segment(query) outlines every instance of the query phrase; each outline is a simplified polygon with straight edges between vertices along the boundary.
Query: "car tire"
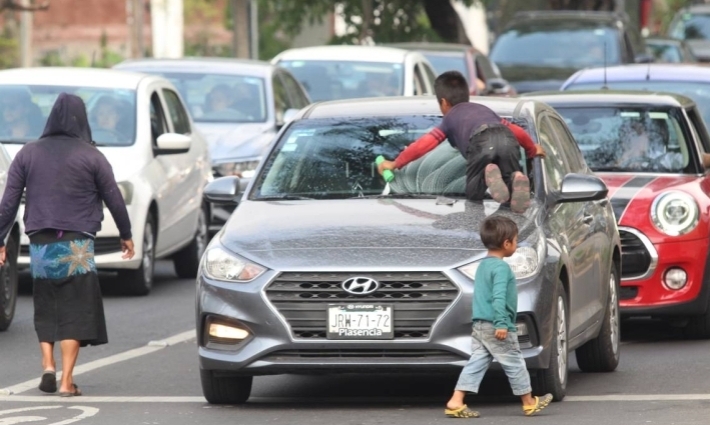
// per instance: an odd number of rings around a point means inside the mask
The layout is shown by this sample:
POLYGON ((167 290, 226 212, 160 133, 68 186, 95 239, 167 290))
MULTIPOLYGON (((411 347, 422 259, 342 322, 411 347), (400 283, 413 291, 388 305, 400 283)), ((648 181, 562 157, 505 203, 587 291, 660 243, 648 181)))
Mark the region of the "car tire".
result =
POLYGON ((143 257, 139 268, 134 270, 123 270, 119 272, 119 280, 124 293, 131 295, 141 296, 149 294, 152 288, 154 277, 155 255, 155 221, 150 212, 146 219, 142 243, 142 253, 143 257))
POLYGON ((710 339, 710 302, 704 314, 690 317, 683 331, 684 337, 688 339, 698 340, 701 339, 710 339))
POLYGON ((209 229, 206 208, 201 208, 199 213, 196 233, 191 243, 173 255, 173 261, 175 270, 178 277, 185 279, 190 278, 195 278, 197 275, 201 258, 209 241, 209 229))
POLYGON ((578 365, 583 372, 611 372, 615 370, 619 364, 620 354, 619 344, 620 340, 620 321, 618 301, 618 289, 619 287, 618 270, 615 264, 613 264, 609 280, 609 294, 606 311, 604 316, 603 323, 598 336, 584 344, 576 350, 576 357, 578 365))
POLYGON ((8 239, 6 246, 6 261, 0 270, 0 331, 4 331, 8 329, 14 317, 18 291, 18 267, 17 263, 19 250, 19 241, 12 233, 8 239))
POLYGON ((552 394, 554 401, 561 401, 566 396, 566 387, 569 375, 568 358, 568 319, 566 294, 562 284, 558 282, 555 314, 553 318, 553 345, 551 349, 549 367, 545 369, 538 370, 532 380, 533 391, 535 395, 552 394))
POLYGON ((211 404, 244 404, 250 396, 253 380, 253 376, 215 376, 215 372, 208 370, 200 370, 201 381, 204 398, 211 404))

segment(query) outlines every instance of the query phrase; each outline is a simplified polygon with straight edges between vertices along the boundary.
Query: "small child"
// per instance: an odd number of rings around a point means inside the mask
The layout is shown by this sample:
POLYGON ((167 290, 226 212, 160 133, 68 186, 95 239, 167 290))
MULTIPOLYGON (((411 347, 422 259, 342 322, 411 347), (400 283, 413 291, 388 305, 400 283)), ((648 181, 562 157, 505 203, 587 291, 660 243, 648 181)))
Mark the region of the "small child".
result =
POLYGON ((520 396, 523 404, 523 413, 527 416, 534 415, 549 405, 553 398, 551 394, 533 398, 529 374, 519 346, 515 323, 517 312, 517 290, 515 277, 510 267, 503 259, 512 255, 517 248, 518 228, 510 218, 492 215, 483 220, 480 231, 481 240, 488 250, 488 256, 481 261, 474 279, 472 350, 472 355, 460 374, 453 396, 447 403, 445 411, 446 416, 456 418, 476 418, 480 416, 479 412, 470 409, 463 403, 466 392, 477 393, 481 382, 492 360, 497 360, 507 375, 514 394, 520 396))
POLYGON ((377 167, 380 174, 387 170, 398 169, 428 153, 445 139, 467 159, 466 177, 466 197, 470 200, 482 200, 488 188, 493 199, 501 204, 510 201, 511 211, 519 213, 525 212, 530 203, 530 181, 521 171, 519 146, 523 147, 528 158, 546 155, 540 144, 536 146, 524 129, 503 119, 488 107, 470 102, 468 83, 463 75, 455 70, 440 74, 435 81, 435 93, 444 118, 439 126, 410 145, 393 161, 384 161, 377 167))

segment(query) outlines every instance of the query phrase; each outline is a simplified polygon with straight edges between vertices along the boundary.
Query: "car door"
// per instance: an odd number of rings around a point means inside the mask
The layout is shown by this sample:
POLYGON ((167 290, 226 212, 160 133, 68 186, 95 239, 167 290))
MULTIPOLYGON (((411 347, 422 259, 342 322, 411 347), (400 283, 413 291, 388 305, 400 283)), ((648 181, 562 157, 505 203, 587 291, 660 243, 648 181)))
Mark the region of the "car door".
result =
POLYGON ((309 105, 311 102, 305 91, 302 87, 290 73, 286 72, 280 72, 280 77, 293 107, 299 110, 309 105))
POLYGON ((540 142, 547 154, 543 160, 546 192, 548 224, 552 235, 556 235, 561 249, 569 277, 568 295, 569 299, 569 326, 570 338, 579 334, 590 320, 591 315, 587 306, 589 302, 587 291, 584 286, 590 284, 598 284, 592 279, 593 272, 590 260, 585 257, 594 255, 588 243, 588 225, 580 221, 582 207, 580 202, 564 203, 554 203, 555 196, 561 189, 563 177, 571 172, 562 144, 547 114, 543 114, 538 120, 538 129, 540 142))
POLYGON ((164 237, 174 244, 167 249, 179 247, 192 240, 195 235, 198 217, 202 203, 201 197, 204 180, 203 168, 207 159, 204 151, 196 139, 199 135, 193 132, 188 114, 178 93, 171 88, 163 87, 161 91, 166 107, 165 114, 172 133, 184 135, 191 138, 190 149, 184 153, 163 154, 161 160, 177 167, 178 172, 172 176, 175 180, 172 186, 173 192, 169 196, 172 200, 173 216, 170 221, 170 234, 164 237))
MULTIPOLYGON (((601 320, 606 308, 606 294, 612 255, 610 248, 612 242, 609 237, 608 224, 605 219, 608 199, 576 203, 578 208, 575 212, 574 220, 578 223, 578 236, 585 239, 580 246, 579 255, 574 257, 575 266, 584 275, 584 284, 578 289, 578 293, 584 300, 585 309, 588 316, 583 320, 591 322, 601 320)), ((560 142, 567 165, 572 173, 589 174, 588 169, 577 144, 565 124, 557 116, 547 116, 560 142)))
POLYGON ((289 96, 287 89, 279 75, 281 73, 275 72, 272 77, 272 85, 274 104, 275 121, 277 129, 283 126, 285 114, 287 110, 293 108, 292 102, 289 96))

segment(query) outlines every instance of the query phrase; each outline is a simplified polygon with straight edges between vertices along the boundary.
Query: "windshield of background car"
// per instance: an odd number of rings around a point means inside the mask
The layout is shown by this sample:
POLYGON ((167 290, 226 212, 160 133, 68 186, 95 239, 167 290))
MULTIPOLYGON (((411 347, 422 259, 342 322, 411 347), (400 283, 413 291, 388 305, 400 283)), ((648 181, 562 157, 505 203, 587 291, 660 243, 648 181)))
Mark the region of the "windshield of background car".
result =
POLYGON ((607 64, 616 64, 621 62, 621 57, 617 30, 603 26, 593 26, 577 21, 560 21, 528 23, 513 27, 499 36, 489 57, 494 62, 502 67, 521 65, 543 67, 581 69, 581 68, 604 65, 604 53, 606 48, 607 64))
MULTIPOLYGON (((267 159, 256 183, 251 199, 278 197, 305 197, 319 199, 332 199, 379 195, 383 193, 385 182, 379 174, 374 161, 379 154, 392 160, 408 145, 440 123, 441 118, 432 116, 410 116, 412 117, 309 119, 296 122, 279 138, 274 150, 267 159)), ((465 162, 462 156, 447 143, 443 143, 423 158, 404 167, 390 184, 392 193, 419 195, 436 195, 465 196, 465 162)))
POLYGON ((238 123, 265 122, 267 118, 267 106, 264 79, 250 76, 189 73, 161 73, 164 77, 171 81, 180 93, 191 112, 195 122, 225 123, 238 123))
POLYGON ((454 70, 458 71, 464 75, 468 80, 469 76, 469 72, 466 65, 466 58, 463 53, 457 54, 439 54, 423 52, 424 57, 431 63, 437 75, 447 71, 454 70))
POLYGON ((672 38, 692 40, 697 39, 710 39, 710 15, 704 14, 695 15, 690 13, 685 13, 674 23, 669 32, 672 38))
POLYGON ((679 108, 627 107, 556 107, 555 110, 563 117, 579 146, 589 167, 594 171, 645 172, 695 172, 690 153, 692 147, 682 112, 679 108))
MULTIPOLYGON (((702 82, 681 82, 657 80, 652 80, 648 81, 639 81, 609 82, 606 86, 613 90, 631 90, 654 91, 661 91, 674 93, 682 95, 692 99, 696 103, 705 123, 710 123, 710 84, 702 82)), ((595 90, 601 88, 602 82, 594 83, 574 83, 566 87, 565 90, 595 90)))
POLYGON ((659 43, 652 43, 648 41, 646 42, 647 52, 654 57, 656 62, 667 63, 678 63, 683 62, 682 54, 678 46, 673 45, 669 44, 659 43))
POLYGON ((313 101, 319 101, 369 97, 400 96, 404 94, 403 83, 404 72, 402 64, 369 62, 307 60, 279 61, 279 65, 289 70, 301 83, 313 101))
POLYGON ((43 85, 0 85, 0 141, 7 143, 24 143, 38 139, 41 135, 50 112, 58 96, 63 92, 81 97, 85 103, 93 139, 100 146, 128 146, 134 143, 136 135, 136 91, 129 89, 101 88, 43 85))

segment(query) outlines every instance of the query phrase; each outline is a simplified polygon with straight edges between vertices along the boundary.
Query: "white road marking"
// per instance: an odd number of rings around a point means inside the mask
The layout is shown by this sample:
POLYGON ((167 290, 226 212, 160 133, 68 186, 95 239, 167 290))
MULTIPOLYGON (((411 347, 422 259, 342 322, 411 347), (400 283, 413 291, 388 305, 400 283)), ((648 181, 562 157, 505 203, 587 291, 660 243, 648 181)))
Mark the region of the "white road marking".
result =
MULTIPOLYGON (((95 415, 99 412, 99 408, 78 406, 73 406, 68 408, 82 411, 79 415, 69 419, 53 423, 48 425, 67 425, 95 415)), ((0 418, 0 425, 13 425, 22 423, 43 421, 48 419, 46 417, 38 416, 15 416, 9 417, 0 418)), ((0 416, 9 414, 40 410, 57 409, 61 409, 63 406, 37 406, 0 411, 0 416)))
MULTIPOLYGON (((160 341, 151 341, 145 346, 130 350, 100 359, 84 364, 76 366, 73 373, 74 377, 100 368, 118 363, 155 352, 169 346, 188 341, 196 337, 196 332, 194 329, 170 337, 160 341)), ((18 394, 38 387, 41 378, 37 378, 3 389, 0 393, 0 397, 14 394, 18 394)))
MULTIPOLYGON (((381 398, 363 397, 251 397, 248 403, 305 403, 309 404, 318 403, 390 403, 435 402, 442 401, 437 397, 417 397, 397 398, 385 397, 381 398)), ((710 400, 710 394, 621 394, 611 395, 567 396, 563 402, 613 402, 658 401, 703 401, 710 400)), ((207 403, 203 397, 189 396, 80 396, 80 402, 86 403, 207 403)), ((0 402, 48 402, 54 396, 13 396, 0 396, 0 402)), ((52 403, 65 403, 78 402, 77 398, 69 398, 63 399, 57 397, 52 403)))

